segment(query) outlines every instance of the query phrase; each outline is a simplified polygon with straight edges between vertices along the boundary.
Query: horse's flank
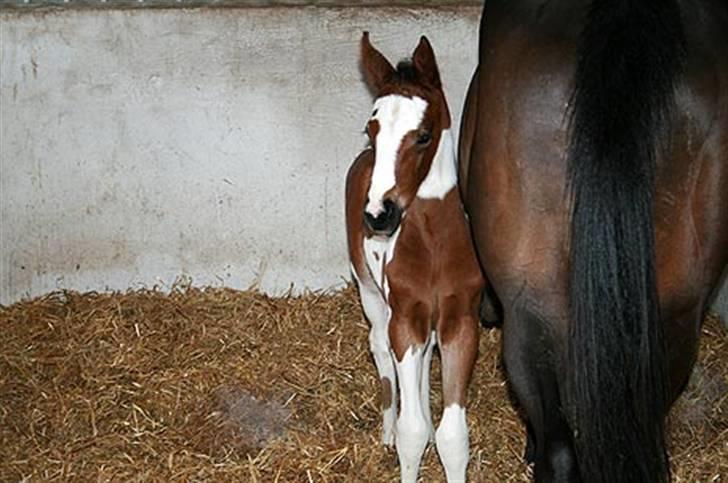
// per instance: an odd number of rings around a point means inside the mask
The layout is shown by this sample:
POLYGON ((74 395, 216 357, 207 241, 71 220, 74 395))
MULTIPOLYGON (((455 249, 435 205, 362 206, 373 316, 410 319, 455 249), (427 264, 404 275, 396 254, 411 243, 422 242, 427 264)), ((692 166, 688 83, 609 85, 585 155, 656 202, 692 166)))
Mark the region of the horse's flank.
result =
POLYGON ((661 426, 666 410, 683 389, 695 360, 702 316, 711 293, 728 262, 728 92, 728 5, 719 0, 634 2, 614 0, 543 2, 528 0, 489 0, 484 11, 479 68, 467 97, 461 142, 461 186, 482 265, 504 308, 504 360, 514 391, 527 412, 530 446, 537 481, 661 481, 667 477, 661 426), (596 377, 572 376, 591 363, 608 377, 626 379, 607 393, 596 377), (584 415, 585 403, 574 397, 575 384, 596 411, 584 415), (608 331, 621 325, 622 337, 617 344, 608 331), (596 286, 598 295, 586 303, 582 297, 596 286), (599 331, 574 334, 574 328, 590 326, 599 331), (663 392, 659 380, 662 369, 669 373, 663 392), (626 273, 639 274, 630 281, 620 278, 626 273), (619 415, 612 402, 624 403, 619 415))

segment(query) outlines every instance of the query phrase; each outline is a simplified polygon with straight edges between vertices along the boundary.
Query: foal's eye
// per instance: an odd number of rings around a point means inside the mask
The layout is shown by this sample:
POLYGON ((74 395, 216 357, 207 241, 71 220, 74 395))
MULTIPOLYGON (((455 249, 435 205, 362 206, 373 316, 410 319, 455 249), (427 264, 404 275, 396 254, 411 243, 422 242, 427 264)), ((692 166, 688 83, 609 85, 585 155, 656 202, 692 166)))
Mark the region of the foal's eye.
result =
POLYGON ((420 145, 424 145, 428 144, 431 140, 433 135, 429 132, 423 132, 419 134, 416 140, 416 143, 420 145))

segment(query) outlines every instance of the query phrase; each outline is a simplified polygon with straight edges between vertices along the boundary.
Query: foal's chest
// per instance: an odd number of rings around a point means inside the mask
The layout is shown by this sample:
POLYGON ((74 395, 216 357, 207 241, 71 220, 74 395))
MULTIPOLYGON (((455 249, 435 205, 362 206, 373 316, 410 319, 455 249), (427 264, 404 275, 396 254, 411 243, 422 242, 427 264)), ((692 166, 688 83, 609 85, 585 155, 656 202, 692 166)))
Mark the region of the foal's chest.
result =
POLYGON ((387 273, 387 269, 395 259, 397 244, 401 230, 401 225, 390 238, 377 237, 363 238, 363 249, 367 271, 386 301, 388 300, 390 288, 387 273))
POLYGON ((430 297, 437 283, 433 269, 432 252, 422 248, 422 244, 404 222, 390 238, 375 237, 363 239, 363 249, 366 266, 369 275, 376 285, 387 303, 391 302, 391 297, 404 296, 425 299, 430 297))

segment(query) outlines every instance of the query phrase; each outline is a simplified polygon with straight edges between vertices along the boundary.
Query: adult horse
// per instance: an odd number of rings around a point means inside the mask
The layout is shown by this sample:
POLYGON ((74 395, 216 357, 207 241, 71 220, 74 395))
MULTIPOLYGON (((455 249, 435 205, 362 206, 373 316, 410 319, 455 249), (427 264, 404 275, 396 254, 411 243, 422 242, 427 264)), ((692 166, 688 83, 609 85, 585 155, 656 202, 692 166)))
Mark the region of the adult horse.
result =
POLYGON ((669 465, 665 449, 664 420, 669 408, 686 384, 696 357, 701 318, 728 262, 728 4, 723 0, 486 0, 481 26, 479 66, 470 86, 463 117, 460 151, 460 183, 482 266, 503 310, 503 359, 514 393, 525 411, 529 436, 526 457, 535 462, 536 481, 644 482, 669 480, 669 465))

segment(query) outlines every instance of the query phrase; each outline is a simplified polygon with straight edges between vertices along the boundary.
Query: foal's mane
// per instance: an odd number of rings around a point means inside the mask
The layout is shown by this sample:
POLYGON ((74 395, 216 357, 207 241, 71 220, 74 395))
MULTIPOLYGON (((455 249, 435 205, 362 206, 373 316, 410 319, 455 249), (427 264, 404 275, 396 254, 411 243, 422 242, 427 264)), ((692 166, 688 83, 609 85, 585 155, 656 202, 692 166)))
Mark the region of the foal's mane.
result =
POLYGON ((417 80, 417 73, 413 63, 411 59, 401 60, 396 66, 395 81, 400 84, 407 83, 415 83, 417 80))

